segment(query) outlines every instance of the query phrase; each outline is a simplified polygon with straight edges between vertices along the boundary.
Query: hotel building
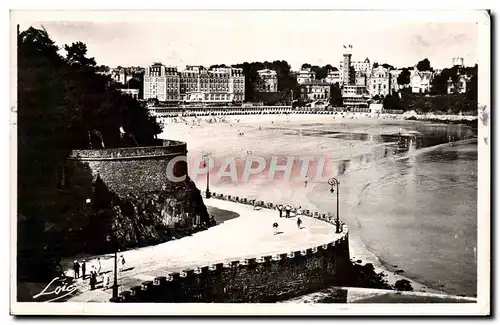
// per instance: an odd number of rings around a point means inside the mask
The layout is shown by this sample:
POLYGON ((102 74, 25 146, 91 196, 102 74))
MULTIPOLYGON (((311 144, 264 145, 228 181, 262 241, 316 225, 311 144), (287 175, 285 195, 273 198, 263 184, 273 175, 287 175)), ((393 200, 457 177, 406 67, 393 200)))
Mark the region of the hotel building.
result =
POLYGON ((144 80, 144 99, 155 98, 163 102, 218 103, 243 102, 245 98, 245 80, 242 68, 217 68, 210 70, 200 66, 186 66, 186 69, 180 72, 174 67, 167 67, 157 63, 146 69, 144 80))
POLYGON ((169 67, 165 66, 160 63, 156 63, 145 69, 144 80, 144 100, 155 98, 162 102, 175 102, 179 101, 180 89, 180 78, 176 67, 169 67))

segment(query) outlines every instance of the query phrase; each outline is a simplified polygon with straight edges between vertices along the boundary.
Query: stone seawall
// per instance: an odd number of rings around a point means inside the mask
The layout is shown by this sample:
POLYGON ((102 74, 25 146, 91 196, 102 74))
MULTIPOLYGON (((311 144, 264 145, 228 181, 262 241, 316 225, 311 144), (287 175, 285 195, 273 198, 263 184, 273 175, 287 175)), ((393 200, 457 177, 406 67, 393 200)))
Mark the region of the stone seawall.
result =
MULTIPOLYGON (((207 302, 230 303, 244 302, 251 303, 274 302, 286 299, 318 290, 334 284, 341 284, 349 272, 351 266, 349 253, 348 230, 347 226, 343 225, 340 238, 315 247, 304 247, 302 250, 279 254, 237 259, 210 265, 202 265, 196 268, 157 276, 153 281, 144 281, 141 286, 136 286, 122 292, 116 302, 207 302)), ((275 209, 277 205, 260 201, 256 202, 249 199, 212 193, 212 197, 257 206, 263 208, 275 209)), ((326 215, 306 210, 302 214, 332 223, 332 218, 326 215)))
MULTIPOLYGON (((128 195, 129 193, 148 192, 161 190, 166 184, 170 183, 167 177, 167 167, 169 162, 177 156, 187 156, 187 144, 182 142, 168 140, 163 146, 119 148, 94 150, 73 150, 68 161, 73 162, 82 163, 89 166, 94 178, 98 175, 111 190, 121 196, 128 195)), ((187 175, 187 166, 184 162, 179 162, 174 165, 174 175, 179 176, 187 175)))

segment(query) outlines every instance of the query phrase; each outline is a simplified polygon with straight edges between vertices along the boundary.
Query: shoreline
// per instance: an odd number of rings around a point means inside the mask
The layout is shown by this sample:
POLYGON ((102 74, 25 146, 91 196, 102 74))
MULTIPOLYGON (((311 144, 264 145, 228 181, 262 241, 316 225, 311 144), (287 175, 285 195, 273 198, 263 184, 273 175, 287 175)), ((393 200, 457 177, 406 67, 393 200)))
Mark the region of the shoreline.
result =
POLYGON ((393 119, 402 120, 435 121, 440 121, 449 123, 456 122, 470 122, 478 120, 478 115, 436 114, 431 112, 423 114, 419 114, 414 111, 407 111, 401 114, 366 112, 337 111, 331 110, 300 109, 287 107, 284 111, 282 107, 268 107, 264 108, 256 107, 248 108, 244 109, 235 107, 223 107, 221 108, 204 108, 207 110, 200 112, 192 112, 186 107, 186 111, 182 110, 173 110, 166 116, 157 115, 157 117, 164 118, 175 118, 179 117, 186 118, 200 118, 229 116, 230 117, 240 117, 284 115, 292 116, 296 115, 301 116, 322 115, 345 116, 343 117, 354 116, 361 116, 376 119, 392 117, 393 119))

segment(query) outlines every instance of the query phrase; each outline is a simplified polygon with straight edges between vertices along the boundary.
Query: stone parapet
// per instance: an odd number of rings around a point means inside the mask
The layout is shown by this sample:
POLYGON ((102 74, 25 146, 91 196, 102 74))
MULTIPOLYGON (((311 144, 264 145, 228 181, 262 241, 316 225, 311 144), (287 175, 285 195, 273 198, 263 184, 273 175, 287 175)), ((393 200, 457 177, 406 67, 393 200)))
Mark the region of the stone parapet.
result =
MULTIPOLYGON (((305 247, 298 251, 285 252, 280 254, 245 257, 223 261, 215 261, 211 264, 198 266, 192 269, 186 269, 179 273, 171 273, 160 275, 152 282, 148 280, 140 286, 134 287, 121 293, 118 302, 216 302, 220 303, 241 302, 253 303, 274 302, 318 290, 328 285, 337 283, 349 269, 350 262, 348 236, 348 229, 347 225, 342 225, 342 232, 330 241, 323 244, 311 247, 305 247)), ((254 200, 212 192, 211 197, 250 205, 254 205, 254 200)), ((326 214, 317 212, 309 212, 309 216, 332 224, 336 221, 329 219, 326 214)), ((280 204, 274 204, 258 201, 255 203, 266 209, 275 209, 280 204)))

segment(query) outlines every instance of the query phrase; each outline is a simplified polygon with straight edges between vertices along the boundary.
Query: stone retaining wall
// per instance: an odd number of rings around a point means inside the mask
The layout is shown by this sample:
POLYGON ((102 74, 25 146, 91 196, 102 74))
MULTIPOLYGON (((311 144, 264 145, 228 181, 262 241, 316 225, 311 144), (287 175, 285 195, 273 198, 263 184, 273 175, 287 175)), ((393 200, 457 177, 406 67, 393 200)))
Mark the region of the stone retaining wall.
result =
MULTIPOLYGON (((121 196, 127 195, 130 193, 138 193, 155 191, 160 190, 170 183, 167 176, 167 167, 169 162, 177 156, 187 156, 187 146, 185 142, 167 140, 163 146, 118 148, 94 150, 90 149, 86 150, 73 150, 68 161, 74 170, 80 164, 88 165, 94 177, 99 176, 109 188, 121 196)), ((179 162, 174 165, 174 175, 177 176, 187 175, 187 166, 185 162, 179 162)))

